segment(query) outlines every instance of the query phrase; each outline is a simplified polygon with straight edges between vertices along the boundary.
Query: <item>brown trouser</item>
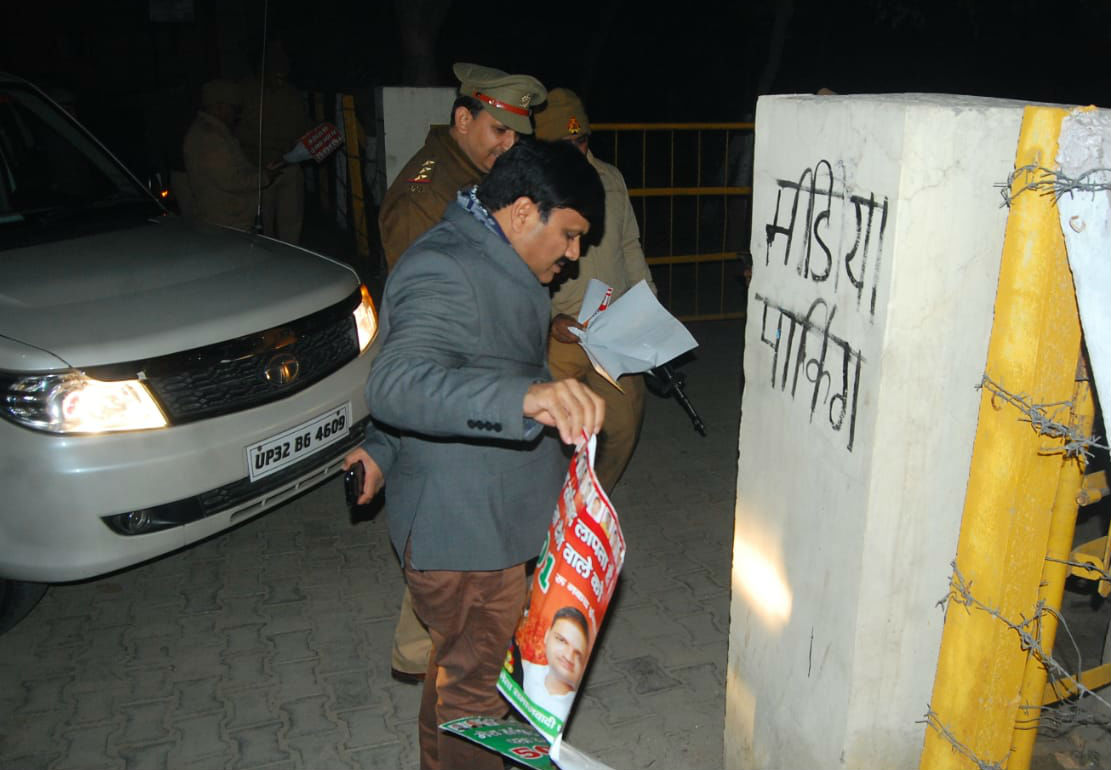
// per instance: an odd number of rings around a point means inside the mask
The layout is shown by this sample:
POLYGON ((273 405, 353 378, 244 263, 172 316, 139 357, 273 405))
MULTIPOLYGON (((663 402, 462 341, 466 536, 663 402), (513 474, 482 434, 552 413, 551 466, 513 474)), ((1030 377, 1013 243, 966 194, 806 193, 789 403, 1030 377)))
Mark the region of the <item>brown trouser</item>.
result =
POLYGON ((470 716, 505 717, 509 707, 496 690, 496 683, 512 635, 525 605, 526 585, 524 564, 497 571, 418 571, 406 565, 405 574, 416 613, 428 629, 433 643, 419 715, 420 767, 424 770, 503 770, 501 756, 463 739, 440 731, 437 725, 452 719, 470 716))
POLYGON ((596 372, 579 344, 562 343, 550 337, 548 360, 553 379, 577 379, 585 383, 605 401, 606 409, 604 425, 599 439, 595 470, 599 480, 607 493, 611 493, 624 471, 632 455, 638 438, 644 411, 645 386, 642 375, 625 375, 618 379, 624 394, 596 372))

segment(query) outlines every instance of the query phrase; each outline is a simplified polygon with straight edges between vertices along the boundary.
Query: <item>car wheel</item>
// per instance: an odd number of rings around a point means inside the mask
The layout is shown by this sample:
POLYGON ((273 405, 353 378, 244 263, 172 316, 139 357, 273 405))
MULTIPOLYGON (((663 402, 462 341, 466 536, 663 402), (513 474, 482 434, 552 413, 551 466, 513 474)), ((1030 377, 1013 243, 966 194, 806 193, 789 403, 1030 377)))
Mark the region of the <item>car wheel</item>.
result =
POLYGON ((33 583, 0 578, 0 633, 4 633, 12 628, 29 613, 47 591, 48 585, 44 583, 33 583))

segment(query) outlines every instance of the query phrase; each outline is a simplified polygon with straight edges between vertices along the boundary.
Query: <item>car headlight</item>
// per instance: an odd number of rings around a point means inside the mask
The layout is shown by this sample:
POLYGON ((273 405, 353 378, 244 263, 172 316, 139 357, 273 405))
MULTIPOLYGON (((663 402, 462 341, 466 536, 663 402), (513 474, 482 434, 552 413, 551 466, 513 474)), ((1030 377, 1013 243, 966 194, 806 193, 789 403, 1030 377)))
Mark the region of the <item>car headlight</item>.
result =
POLYGON ((6 387, 0 394, 0 406, 3 416, 27 427, 63 434, 140 430, 165 427, 168 422, 146 386, 140 380, 108 381, 97 380, 78 372, 25 376, 7 380, 6 387))
POLYGON ((353 313, 357 329, 360 355, 366 350, 374 339, 378 329, 376 309, 367 286, 364 284, 360 286, 362 300, 359 306, 354 309, 353 313))

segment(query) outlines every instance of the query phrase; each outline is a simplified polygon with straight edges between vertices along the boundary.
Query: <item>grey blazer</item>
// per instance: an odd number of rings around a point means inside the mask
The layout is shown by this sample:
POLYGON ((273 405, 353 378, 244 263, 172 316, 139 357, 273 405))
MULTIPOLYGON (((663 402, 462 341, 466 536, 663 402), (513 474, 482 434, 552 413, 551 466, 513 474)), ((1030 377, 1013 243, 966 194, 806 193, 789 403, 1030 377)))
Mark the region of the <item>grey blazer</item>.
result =
POLYGON ((423 570, 496 570, 537 557, 567 468, 558 437, 521 413, 524 396, 531 383, 550 380, 545 355, 550 314, 549 294, 508 242, 457 204, 450 205, 441 222, 416 241, 399 261, 386 284, 373 365, 365 393, 374 420, 363 446, 386 475, 386 503, 391 541, 400 557, 409 541, 411 566, 423 570))

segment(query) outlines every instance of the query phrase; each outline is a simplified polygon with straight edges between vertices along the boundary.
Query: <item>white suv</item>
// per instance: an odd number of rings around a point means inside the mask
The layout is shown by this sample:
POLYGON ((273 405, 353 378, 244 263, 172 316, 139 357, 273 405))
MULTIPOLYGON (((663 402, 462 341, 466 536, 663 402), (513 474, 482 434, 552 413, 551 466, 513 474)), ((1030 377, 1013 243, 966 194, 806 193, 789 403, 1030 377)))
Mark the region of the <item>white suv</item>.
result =
POLYGON ((373 303, 352 269, 340 262, 263 237, 224 229, 195 228, 167 212, 91 135, 29 83, 0 73, 0 490, 0 632, 20 620, 50 583, 82 579, 127 567, 181 548, 263 512, 339 472, 344 454, 360 440, 369 414, 362 394, 370 365, 369 346, 377 325, 373 303))

